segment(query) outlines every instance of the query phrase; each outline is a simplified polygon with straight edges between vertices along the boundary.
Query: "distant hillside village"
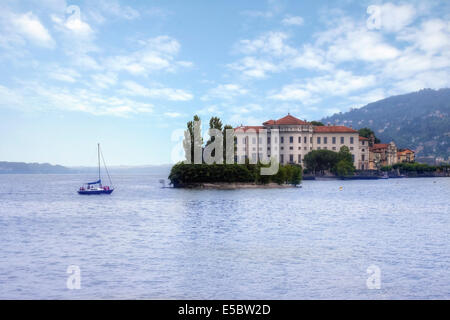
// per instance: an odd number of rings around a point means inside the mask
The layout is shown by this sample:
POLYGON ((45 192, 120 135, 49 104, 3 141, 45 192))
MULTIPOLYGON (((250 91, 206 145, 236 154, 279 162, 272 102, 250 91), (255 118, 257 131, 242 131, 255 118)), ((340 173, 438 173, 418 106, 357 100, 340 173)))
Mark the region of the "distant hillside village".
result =
POLYGON ((237 160, 244 161, 248 159, 253 162, 257 162, 265 156, 271 157, 277 153, 281 164, 296 164, 305 165, 304 160, 308 153, 315 150, 329 150, 337 152, 344 146, 348 148, 351 155, 354 167, 359 170, 379 170, 385 166, 391 166, 398 163, 413 163, 415 159, 414 151, 407 149, 398 149, 395 142, 385 143, 378 143, 372 132, 368 137, 360 136, 360 132, 350 127, 333 125, 326 125, 299 119, 289 114, 279 120, 268 120, 260 126, 240 126, 235 128, 236 142, 236 154, 237 160), (271 132, 274 128, 279 131, 279 148, 271 149, 271 132), (260 133, 264 128, 266 139, 260 137, 260 133))

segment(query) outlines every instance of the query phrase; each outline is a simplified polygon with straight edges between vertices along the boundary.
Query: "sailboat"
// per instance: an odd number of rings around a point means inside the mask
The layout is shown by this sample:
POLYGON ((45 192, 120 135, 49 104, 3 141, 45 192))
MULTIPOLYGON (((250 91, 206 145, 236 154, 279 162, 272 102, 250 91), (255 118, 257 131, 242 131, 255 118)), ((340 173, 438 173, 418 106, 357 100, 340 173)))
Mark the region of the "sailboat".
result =
POLYGON ((79 188, 78 193, 78 194, 83 195, 106 194, 111 194, 114 190, 110 176, 102 153, 101 152, 100 148, 100 144, 98 144, 98 180, 93 182, 89 182, 84 184, 79 188), (102 157, 105 168, 109 180, 110 186, 106 185, 106 186, 102 184, 101 175, 101 170, 100 157, 102 157))

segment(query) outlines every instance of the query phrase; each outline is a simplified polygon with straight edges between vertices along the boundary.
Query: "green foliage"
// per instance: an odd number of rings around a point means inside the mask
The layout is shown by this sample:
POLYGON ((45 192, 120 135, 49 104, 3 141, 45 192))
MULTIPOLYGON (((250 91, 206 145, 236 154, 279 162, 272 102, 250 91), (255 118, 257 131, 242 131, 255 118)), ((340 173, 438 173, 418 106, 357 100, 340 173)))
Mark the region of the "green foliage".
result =
POLYGON ((383 171, 387 172, 392 170, 393 168, 393 166, 391 165, 386 165, 388 166, 383 166, 379 169, 381 169, 381 171, 383 171))
POLYGON ((373 133, 374 138, 375 138, 373 142, 377 144, 381 142, 375 135, 374 131, 371 129, 366 127, 358 130, 360 136, 371 139, 370 138, 373 133))
POLYGON ((188 155, 190 151, 190 158, 193 163, 194 161, 194 150, 195 146, 200 147, 203 145, 203 141, 201 137, 195 137, 194 133, 195 129, 199 130, 201 126, 201 118, 194 114, 193 121, 189 121, 187 124, 187 131, 185 131, 185 138, 183 142, 183 146, 185 151, 186 157, 187 160, 188 159, 188 155))
POLYGON ((353 166, 352 155, 348 147, 342 146, 339 152, 335 152, 330 150, 314 150, 309 152, 304 158, 304 162, 308 171, 314 174, 318 172, 324 173, 324 171, 330 171, 340 175, 339 171, 349 173, 345 175, 351 175, 355 172, 355 167, 353 166), (339 169, 338 166, 339 162, 340 164, 339 169))
POLYGON ((335 168, 335 171, 338 176, 343 177, 347 176, 351 176, 354 174, 355 170, 353 163, 346 160, 340 160, 337 164, 335 168))
POLYGON ((266 184, 272 182, 280 184, 299 184, 302 179, 302 167, 297 165, 292 165, 280 166, 277 175, 261 175, 260 170, 263 164, 215 164, 211 165, 203 164, 185 164, 181 162, 173 166, 170 173, 169 178, 172 184, 176 187, 183 184, 202 183, 214 183, 218 182, 233 183, 249 183, 266 184))
POLYGON ((336 165, 339 160, 338 153, 334 152, 330 150, 313 150, 308 153, 304 158, 304 162, 308 171, 313 172, 311 173, 322 172, 322 173, 326 170, 330 170, 336 165))
POLYGON ((420 163, 415 162, 413 163, 398 163, 393 165, 392 167, 393 169, 397 169, 401 172, 415 172, 420 173, 431 172, 435 172, 438 168, 438 167, 420 163))
POLYGON ((311 121, 311 124, 315 126, 324 126, 324 124, 322 122, 318 121, 311 121))
POLYGON ((339 149, 341 150, 338 152, 337 160, 338 162, 342 160, 346 161, 350 163, 353 163, 352 158, 352 153, 351 155, 350 150, 347 146, 343 146, 339 149))

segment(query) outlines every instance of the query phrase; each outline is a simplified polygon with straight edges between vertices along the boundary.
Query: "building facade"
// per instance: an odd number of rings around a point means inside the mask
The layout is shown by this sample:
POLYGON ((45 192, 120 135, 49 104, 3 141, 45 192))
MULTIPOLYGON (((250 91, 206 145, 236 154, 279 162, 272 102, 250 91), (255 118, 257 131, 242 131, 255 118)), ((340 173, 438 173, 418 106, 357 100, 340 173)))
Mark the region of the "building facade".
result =
POLYGON ((368 169, 369 163, 369 142, 366 138, 360 139, 358 131, 348 127, 342 126, 315 126, 305 120, 301 120, 289 114, 279 120, 269 120, 264 122, 262 126, 242 126, 235 128, 236 144, 236 157, 238 162, 243 163, 247 159, 254 163, 273 156, 277 156, 281 164, 286 164, 290 163, 303 165, 303 160, 306 154, 313 150, 329 150, 338 152, 342 146, 347 146, 352 154, 354 166, 358 169, 368 169))
POLYGON ((410 163, 415 162, 415 152, 409 149, 401 149, 397 151, 397 162, 400 163, 410 163))
POLYGON ((398 152, 396 144, 393 141, 388 144, 374 144, 369 150, 370 154, 369 165, 369 170, 377 170, 384 166, 392 165, 398 162, 398 152))

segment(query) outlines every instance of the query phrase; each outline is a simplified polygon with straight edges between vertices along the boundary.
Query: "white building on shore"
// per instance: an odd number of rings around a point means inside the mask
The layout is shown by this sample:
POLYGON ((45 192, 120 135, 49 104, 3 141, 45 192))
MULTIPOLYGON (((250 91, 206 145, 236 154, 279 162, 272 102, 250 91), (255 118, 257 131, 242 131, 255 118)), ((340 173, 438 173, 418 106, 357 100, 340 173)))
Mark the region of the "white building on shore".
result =
POLYGON ((290 163, 303 165, 303 160, 306 154, 313 150, 329 150, 338 152, 342 146, 347 146, 352 154, 354 165, 357 169, 368 169, 369 153, 368 139, 360 139, 358 131, 348 127, 327 125, 323 126, 315 126, 305 120, 301 120, 289 114, 279 120, 269 120, 264 122, 262 126, 240 126, 235 128, 236 142, 236 157, 239 162, 244 162, 246 158, 252 162, 277 156, 281 164, 286 164, 290 163), (272 133, 274 129, 278 130, 278 135, 272 133), (272 138, 278 141, 271 141, 272 138))

